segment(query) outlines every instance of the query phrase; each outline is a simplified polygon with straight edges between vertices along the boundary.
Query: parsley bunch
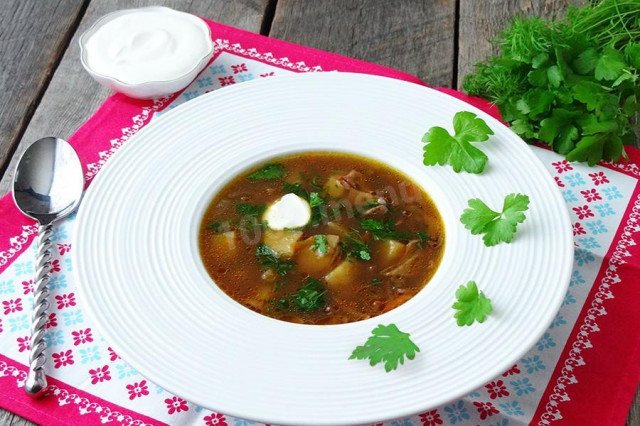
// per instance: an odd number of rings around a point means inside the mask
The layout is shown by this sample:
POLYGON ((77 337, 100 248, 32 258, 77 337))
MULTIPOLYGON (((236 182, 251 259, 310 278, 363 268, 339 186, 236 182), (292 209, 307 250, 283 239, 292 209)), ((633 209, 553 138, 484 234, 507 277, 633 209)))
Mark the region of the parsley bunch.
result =
POLYGON ((478 64, 475 73, 466 76, 463 87, 467 93, 489 99, 497 105, 504 119, 511 125, 511 129, 529 141, 541 140, 571 161, 586 161, 591 166, 602 160, 617 161, 626 156, 623 145, 635 143, 638 124, 637 116, 640 109, 640 86, 637 81, 640 70, 640 2, 636 0, 604 0, 596 4, 588 4, 580 8, 570 7, 563 19, 545 20, 537 17, 517 18, 492 42, 501 48, 501 55, 490 57, 478 64))

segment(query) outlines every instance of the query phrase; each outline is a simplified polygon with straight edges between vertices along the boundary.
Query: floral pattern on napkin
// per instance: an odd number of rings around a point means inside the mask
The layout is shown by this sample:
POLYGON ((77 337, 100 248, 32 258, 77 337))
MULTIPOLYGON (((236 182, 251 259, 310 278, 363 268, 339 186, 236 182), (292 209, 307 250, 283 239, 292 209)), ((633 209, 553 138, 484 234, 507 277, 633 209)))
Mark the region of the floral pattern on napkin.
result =
MULTIPOLYGON (((637 180, 622 173, 603 167, 590 167, 566 162, 558 154, 538 148, 532 148, 554 178, 570 211, 575 241, 574 267, 569 287, 559 312, 548 329, 534 347, 514 365, 501 375, 462 399, 415 416, 384 423, 389 426, 477 425, 504 426, 528 423, 536 411, 566 342, 583 306, 631 199, 637 180)), ((112 403, 166 423, 188 425, 247 426, 257 423, 205 410, 169 393, 142 376, 117 355, 97 332, 77 299, 70 254, 74 249, 72 239, 75 223, 75 215, 55 225, 53 238, 54 252, 50 285, 51 295, 46 337, 49 355, 46 367, 51 376, 112 403)), ((29 313, 32 302, 35 247, 33 243, 31 248, 20 255, 0 276, 0 353, 26 365, 29 349, 29 313)), ((297 71, 320 71, 299 64, 273 65, 226 51, 219 54, 185 91, 176 97, 166 109, 155 114, 155 119, 175 107, 210 91, 259 78, 269 78, 297 71)), ((81 414, 92 412, 100 414, 102 422, 137 424, 142 422, 113 412, 106 407, 92 406, 83 398, 58 389, 54 385, 53 392, 60 404, 76 404, 81 414)), ((0 362, 0 380, 18 380, 25 375, 0 362)), ((274 63, 275 58, 271 57, 267 62, 274 63)), ((217 40, 219 47, 225 41, 217 40)))

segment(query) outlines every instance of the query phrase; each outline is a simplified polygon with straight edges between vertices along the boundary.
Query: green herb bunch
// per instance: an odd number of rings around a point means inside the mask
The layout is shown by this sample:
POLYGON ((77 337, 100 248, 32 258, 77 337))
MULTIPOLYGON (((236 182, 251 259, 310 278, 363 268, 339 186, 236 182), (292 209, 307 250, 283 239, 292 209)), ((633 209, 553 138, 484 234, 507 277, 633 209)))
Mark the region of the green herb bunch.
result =
POLYGON ((544 141, 555 151, 566 156, 569 161, 586 161, 591 166, 602 160, 617 161, 626 156, 623 145, 635 143, 640 107, 640 86, 637 81, 640 68, 640 0, 604 0, 595 4, 590 3, 580 8, 574 6, 567 9, 564 19, 546 20, 536 17, 516 19, 492 42, 501 48, 500 55, 490 57, 476 65, 475 73, 466 76, 463 87, 467 93, 485 98, 495 103, 513 130, 528 141, 544 141))

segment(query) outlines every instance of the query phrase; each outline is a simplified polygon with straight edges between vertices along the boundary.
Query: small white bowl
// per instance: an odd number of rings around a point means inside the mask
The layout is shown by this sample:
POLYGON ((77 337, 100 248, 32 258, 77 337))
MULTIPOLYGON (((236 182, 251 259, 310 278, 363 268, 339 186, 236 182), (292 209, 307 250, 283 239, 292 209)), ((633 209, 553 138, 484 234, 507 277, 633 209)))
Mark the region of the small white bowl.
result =
POLYGON ((81 35, 79 42, 81 53, 81 63, 86 70, 97 82, 110 89, 133 98, 142 99, 149 99, 158 98, 176 93, 189 85, 204 68, 208 63, 213 55, 213 45, 210 28, 199 17, 165 7, 155 6, 149 7, 121 10, 105 15, 98 20, 85 32, 81 35), (195 23, 197 27, 201 28, 203 40, 206 40, 207 50, 201 57, 194 61, 188 72, 178 75, 171 79, 164 80, 146 81, 138 83, 128 83, 113 76, 100 73, 91 68, 87 59, 87 49, 86 42, 97 30, 107 23, 123 15, 147 11, 181 15, 181 17, 187 17, 195 23))

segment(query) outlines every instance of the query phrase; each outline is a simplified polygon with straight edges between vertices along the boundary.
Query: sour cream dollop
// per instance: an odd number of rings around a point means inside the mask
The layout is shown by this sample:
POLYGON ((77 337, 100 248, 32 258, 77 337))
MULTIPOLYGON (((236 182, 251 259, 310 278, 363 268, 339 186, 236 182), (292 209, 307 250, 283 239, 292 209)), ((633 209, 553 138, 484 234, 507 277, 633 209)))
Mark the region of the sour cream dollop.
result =
POLYGON ((201 59, 209 53, 212 47, 208 28, 204 22, 195 16, 161 7, 152 7, 134 10, 119 15, 101 25, 89 36, 84 45, 86 50, 85 59, 87 64, 94 72, 114 78, 128 84, 138 84, 151 81, 164 81, 176 79, 191 71, 201 59))
POLYGON ((267 226, 271 229, 276 230, 282 230, 292 228, 299 228, 304 226, 310 221, 311 215, 311 209, 309 203, 304 199, 292 193, 288 193, 276 201, 268 207, 263 215, 263 221, 267 222, 267 226))

